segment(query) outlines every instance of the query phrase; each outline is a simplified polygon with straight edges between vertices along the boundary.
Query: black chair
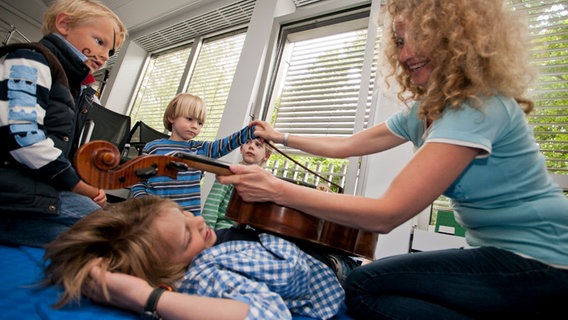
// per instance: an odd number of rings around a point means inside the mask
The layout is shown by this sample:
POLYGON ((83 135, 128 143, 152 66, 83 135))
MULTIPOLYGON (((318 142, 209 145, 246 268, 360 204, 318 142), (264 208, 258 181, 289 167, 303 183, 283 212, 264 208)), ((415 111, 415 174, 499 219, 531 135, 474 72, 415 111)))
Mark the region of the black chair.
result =
POLYGON ((112 143, 122 152, 127 141, 132 119, 128 116, 113 111, 93 101, 91 108, 88 114, 88 118, 80 138, 80 146, 90 141, 99 140, 104 140, 112 143))
POLYGON ((122 159, 127 160, 137 156, 141 155, 144 147, 148 142, 158 139, 165 138, 169 138, 168 134, 161 132, 153 128, 146 124, 142 121, 137 121, 130 131, 122 154, 122 159))

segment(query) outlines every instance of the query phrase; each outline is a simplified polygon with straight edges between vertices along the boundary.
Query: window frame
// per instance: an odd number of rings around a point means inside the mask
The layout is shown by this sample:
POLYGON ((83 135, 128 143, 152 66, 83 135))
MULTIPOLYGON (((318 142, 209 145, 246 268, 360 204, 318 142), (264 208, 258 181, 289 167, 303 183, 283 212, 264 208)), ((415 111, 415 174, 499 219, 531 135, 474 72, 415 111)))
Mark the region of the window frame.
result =
MULTIPOLYGON (((280 76, 279 70, 282 66, 282 61, 287 42, 317 38, 335 34, 357 30, 363 30, 367 32, 363 54, 363 61, 361 67, 361 85, 354 91, 358 98, 355 118, 352 129, 352 134, 366 128, 373 116, 372 103, 374 87, 375 67, 373 66, 369 78, 365 72, 367 60, 369 40, 377 35, 368 31, 372 12, 370 4, 355 7, 334 13, 284 24, 281 26, 276 44, 275 57, 271 65, 272 70, 269 75, 264 95, 264 102, 261 112, 261 118, 272 123, 274 109, 276 98, 275 89, 280 76), (364 108, 360 108, 365 85, 370 84, 366 97, 363 101, 364 108)), ((304 162, 310 158, 315 159, 314 167, 323 169, 319 173, 327 178, 334 177, 334 182, 339 184, 345 189, 345 193, 355 193, 356 186, 360 170, 361 157, 354 157, 344 160, 348 168, 345 172, 345 164, 332 162, 328 165, 321 166, 322 158, 311 156, 302 151, 285 147, 280 148, 305 166, 310 164, 304 162), (335 167, 344 174, 330 173, 330 167, 335 167)), ((298 173, 284 167, 288 161, 272 156, 267 165, 267 169, 272 171, 276 175, 298 173)), ((318 182, 318 177, 310 177, 307 181, 305 176, 301 175, 303 182, 318 182)), ((379 42, 375 37, 372 45, 376 48, 379 42)), ((373 61, 377 61, 376 52, 372 52, 373 61)))
MULTIPOLYGON (((191 48, 187 57, 183 72, 179 80, 171 85, 176 88, 174 94, 164 103, 160 103, 160 112, 154 117, 160 119, 158 123, 161 123, 162 116, 169 102, 176 94, 187 91, 191 84, 192 79, 196 66, 199 62, 200 56, 204 43, 212 42, 236 35, 246 34, 247 27, 241 25, 202 36, 199 36, 187 42, 148 54, 143 71, 141 72, 135 93, 130 104, 130 108, 128 114, 132 116, 132 113, 138 109, 144 108, 144 106, 136 106, 143 83, 146 79, 148 69, 153 57, 173 52, 177 52, 191 48)), ((221 119, 210 122, 208 117, 206 124, 214 134, 205 136, 202 140, 214 140, 217 132, 220 125, 221 119)), ((153 128, 162 132, 167 132, 163 126, 152 125, 153 128)), ((204 99, 207 106, 208 102, 206 98, 197 93, 197 95, 204 99)), ((145 120, 136 116, 133 123, 137 120, 145 120)), ((236 59, 238 64, 241 51, 236 59)), ((152 124, 157 121, 153 118, 152 124)), ((208 109, 208 114, 213 110, 208 109)))

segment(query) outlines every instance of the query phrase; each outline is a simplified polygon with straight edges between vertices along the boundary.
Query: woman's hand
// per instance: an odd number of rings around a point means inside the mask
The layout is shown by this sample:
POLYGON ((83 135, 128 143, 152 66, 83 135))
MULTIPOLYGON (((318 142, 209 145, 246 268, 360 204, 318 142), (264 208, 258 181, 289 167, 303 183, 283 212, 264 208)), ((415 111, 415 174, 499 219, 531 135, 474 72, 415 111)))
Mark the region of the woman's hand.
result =
POLYGON ((284 136, 283 134, 273 129, 271 125, 268 122, 260 120, 255 120, 249 124, 250 126, 255 125, 255 129, 254 134, 257 137, 263 138, 263 139, 279 143, 282 143, 284 136))
POLYGON ((261 202, 265 201, 276 202, 281 193, 282 185, 285 182, 275 177, 271 173, 256 165, 231 165, 230 168, 234 175, 217 176, 218 181, 223 184, 233 184, 238 193, 244 201, 261 202))

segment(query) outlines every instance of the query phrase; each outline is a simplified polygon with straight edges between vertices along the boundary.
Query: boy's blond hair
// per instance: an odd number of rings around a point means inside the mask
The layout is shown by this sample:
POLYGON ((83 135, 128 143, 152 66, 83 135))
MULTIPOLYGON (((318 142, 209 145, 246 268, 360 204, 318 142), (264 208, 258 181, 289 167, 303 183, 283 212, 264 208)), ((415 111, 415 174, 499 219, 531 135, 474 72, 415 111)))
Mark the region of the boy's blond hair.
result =
POLYGON ((59 13, 64 13, 70 17, 72 26, 80 25, 82 23, 90 19, 103 17, 112 19, 115 23, 115 40, 114 47, 118 49, 121 47, 124 42, 127 35, 127 29, 116 14, 112 10, 102 3, 96 0, 57 0, 50 6, 49 6, 44 15, 44 20, 41 29, 42 34, 45 35, 56 32, 56 18, 59 13))
MULTIPOLYGON (((172 207, 182 209, 173 200, 150 195, 144 197, 128 199, 93 212, 81 219, 68 230, 63 232, 52 242, 48 244, 43 258, 44 266, 44 278, 40 284, 45 287, 53 285, 63 286, 63 293, 53 307, 59 308, 72 301, 79 302, 87 283, 93 262, 102 257, 100 264, 103 271, 123 273, 142 278, 154 287, 163 284, 171 286, 183 275, 187 265, 173 265, 167 262, 166 251, 171 250, 156 229, 155 222, 172 207)), ((102 282, 103 292, 108 292, 106 282, 102 282)))
POLYGON ((206 106, 203 100, 197 96, 187 93, 180 93, 175 96, 170 102, 167 107, 164 113, 163 120, 164 127, 171 132, 172 130, 172 125, 170 121, 175 119, 181 116, 186 117, 190 117, 196 119, 204 124, 206 120, 206 106))

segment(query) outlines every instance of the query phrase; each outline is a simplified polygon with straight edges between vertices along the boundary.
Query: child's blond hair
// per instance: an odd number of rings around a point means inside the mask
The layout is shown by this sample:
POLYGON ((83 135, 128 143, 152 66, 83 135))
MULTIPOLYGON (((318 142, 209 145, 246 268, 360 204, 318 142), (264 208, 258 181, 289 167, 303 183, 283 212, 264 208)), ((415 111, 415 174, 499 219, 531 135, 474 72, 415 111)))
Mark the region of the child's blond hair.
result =
POLYGON ((180 116, 187 117, 195 118, 196 119, 204 124, 206 120, 206 106, 203 100, 197 96, 187 93, 180 93, 175 96, 170 102, 167 107, 164 113, 163 120, 164 127, 169 131, 172 132, 172 124, 170 120, 174 121, 173 120, 180 116))
POLYGON ((273 151, 273 150, 271 146, 272 141, 268 140, 264 140, 263 143, 263 144, 265 148, 265 156, 259 165, 262 166, 264 166, 267 162, 271 155, 273 151))
MULTIPOLYGON (((79 302, 88 281, 90 270, 96 260, 101 258, 100 265, 103 271, 123 273, 142 278, 154 287, 163 284, 171 286, 182 276, 188 265, 183 264, 174 265, 167 262, 167 252, 171 249, 161 237, 156 228, 156 222, 162 214, 168 214, 170 208, 182 209, 173 200, 150 195, 144 197, 128 199, 95 211, 76 222, 70 229, 63 232, 52 242, 48 244, 43 258, 44 264, 44 278, 41 283, 44 287, 55 285, 63 287, 63 293, 53 307, 59 308, 72 301, 79 302)), ((103 280, 102 289, 106 296, 108 289, 103 280)))
POLYGON ((114 47, 119 49, 122 45, 127 35, 127 29, 116 14, 112 10, 102 3, 96 0, 57 0, 50 6, 49 6, 44 15, 44 20, 41 29, 42 34, 45 35, 56 32, 56 18, 58 14, 63 13, 69 16, 71 22, 71 26, 76 26, 90 19, 103 17, 112 19, 115 23, 115 34, 114 47))

